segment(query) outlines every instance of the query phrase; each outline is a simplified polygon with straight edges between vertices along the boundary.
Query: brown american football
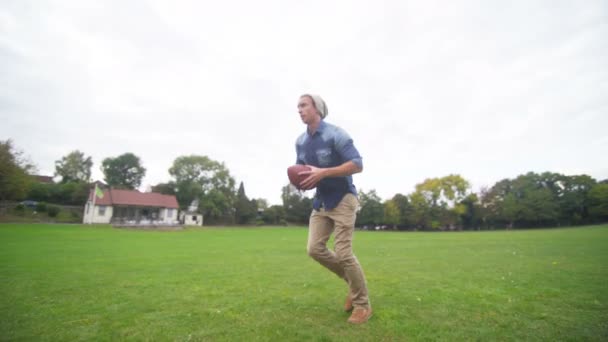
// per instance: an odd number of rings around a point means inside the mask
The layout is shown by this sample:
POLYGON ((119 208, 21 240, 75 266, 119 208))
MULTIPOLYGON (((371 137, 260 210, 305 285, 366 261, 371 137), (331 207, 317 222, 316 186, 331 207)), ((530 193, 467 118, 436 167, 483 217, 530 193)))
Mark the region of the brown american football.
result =
POLYGON ((308 177, 308 175, 299 175, 300 172, 305 171, 309 171, 310 167, 303 165, 297 164, 291 166, 287 169, 287 173, 291 184, 295 186, 298 189, 302 189, 300 185, 302 181, 308 177))

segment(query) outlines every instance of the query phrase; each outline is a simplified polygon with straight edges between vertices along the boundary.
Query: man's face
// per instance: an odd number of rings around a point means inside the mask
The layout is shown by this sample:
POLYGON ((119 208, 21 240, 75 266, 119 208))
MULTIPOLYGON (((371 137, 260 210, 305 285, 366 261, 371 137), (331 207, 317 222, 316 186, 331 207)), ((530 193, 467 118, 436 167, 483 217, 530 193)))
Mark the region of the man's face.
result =
POLYGON ((298 105, 298 111, 300 115, 301 119, 303 123, 308 124, 314 121, 318 115, 316 108, 314 106, 312 99, 308 96, 304 96, 299 99, 298 105))

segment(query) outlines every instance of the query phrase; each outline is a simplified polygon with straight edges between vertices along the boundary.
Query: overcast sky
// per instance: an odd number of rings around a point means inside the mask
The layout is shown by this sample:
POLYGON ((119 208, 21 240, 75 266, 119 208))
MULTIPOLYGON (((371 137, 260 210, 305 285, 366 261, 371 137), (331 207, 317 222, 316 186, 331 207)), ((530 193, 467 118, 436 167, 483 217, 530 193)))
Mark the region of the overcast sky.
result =
POLYGON ((608 178, 608 5, 607 1, 278 1, 43 1, 3 0, 0 4, 0 140, 10 139, 36 164, 41 174, 53 175, 55 161, 77 148, 93 158, 93 178, 102 180, 101 160, 128 152, 139 155, 147 172, 141 188, 171 179, 167 171, 177 156, 196 154, 224 162, 237 182, 243 181, 248 196, 279 204, 281 187, 287 183, 286 168, 295 162, 295 138, 305 130, 296 109, 300 93, 320 93, 330 108, 326 120, 348 130, 364 159, 364 172, 353 177, 358 189, 375 189, 384 200, 398 193, 408 194, 426 178, 458 173, 471 182, 474 190, 529 171, 590 175, 599 180, 608 178))

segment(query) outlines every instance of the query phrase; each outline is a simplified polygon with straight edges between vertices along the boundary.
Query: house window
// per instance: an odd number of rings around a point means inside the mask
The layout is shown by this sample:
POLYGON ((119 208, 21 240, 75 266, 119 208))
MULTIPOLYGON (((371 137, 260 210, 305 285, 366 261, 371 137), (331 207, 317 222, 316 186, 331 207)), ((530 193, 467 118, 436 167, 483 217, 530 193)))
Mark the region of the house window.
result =
POLYGON ((173 209, 169 208, 168 210, 167 208, 167 216, 168 218, 172 218, 173 216, 173 209))
POLYGON ((98 210, 98 214, 99 216, 103 216, 105 215, 106 207, 107 206, 99 206, 98 210))
POLYGON ((89 212, 89 210, 90 206, 88 202, 86 205, 86 210, 85 208, 86 212, 84 213, 88 214, 89 212))
POLYGON ((197 216, 192 216, 192 220, 196 222, 197 220, 197 216))

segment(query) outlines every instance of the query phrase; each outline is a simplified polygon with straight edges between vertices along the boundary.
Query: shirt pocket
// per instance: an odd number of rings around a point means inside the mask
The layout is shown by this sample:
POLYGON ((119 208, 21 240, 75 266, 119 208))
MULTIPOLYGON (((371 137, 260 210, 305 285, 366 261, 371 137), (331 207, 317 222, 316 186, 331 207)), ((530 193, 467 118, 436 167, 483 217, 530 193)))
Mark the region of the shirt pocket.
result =
POLYGON ((325 167, 329 166, 331 165, 332 157, 332 153, 331 149, 327 148, 323 148, 316 151, 317 160, 318 160, 320 166, 325 167))

